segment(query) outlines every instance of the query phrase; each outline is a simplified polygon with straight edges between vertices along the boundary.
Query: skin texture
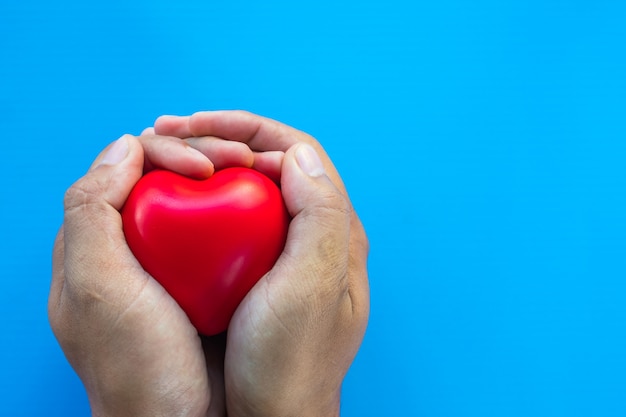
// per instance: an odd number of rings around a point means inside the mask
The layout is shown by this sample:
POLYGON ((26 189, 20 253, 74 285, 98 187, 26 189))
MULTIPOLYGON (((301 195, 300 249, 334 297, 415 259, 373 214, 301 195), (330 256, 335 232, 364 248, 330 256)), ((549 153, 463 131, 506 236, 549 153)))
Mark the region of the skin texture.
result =
POLYGON ((49 319, 54 332, 67 357, 85 385, 95 416, 338 416, 342 381, 360 346, 369 315, 369 294, 366 265, 369 244, 362 226, 351 205, 339 175, 318 142, 309 135, 275 121, 241 111, 199 113, 186 117, 162 117, 139 137, 125 136, 107 148, 96 160, 90 171, 66 192, 64 224, 56 239, 53 256, 53 274, 49 300, 49 319), (252 166, 280 183, 284 200, 292 217, 285 250, 271 271, 259 281, 239 306, 226 333, 209 339, 200 337, 176 303, 139 265, 125 243, 119 212, 133 186, 144 172, 157 166, 201 179, 226 166, 252 166))

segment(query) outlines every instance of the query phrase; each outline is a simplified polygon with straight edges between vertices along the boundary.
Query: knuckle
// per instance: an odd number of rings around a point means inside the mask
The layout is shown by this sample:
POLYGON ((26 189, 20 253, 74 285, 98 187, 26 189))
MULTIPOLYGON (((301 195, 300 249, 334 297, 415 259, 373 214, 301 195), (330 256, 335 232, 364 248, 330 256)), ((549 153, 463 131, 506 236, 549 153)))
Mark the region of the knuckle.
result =
POLYGON ((368 256, 370 249, 370 241, 367 234, 363 224, 354 211, 351 221, 351 228, 352 240, 354 243, 360 250, 364 257, 368 256))
POLYGON ((344 217, 349 218, 352 213, 352 208, 345 196, 336 190, 329 190, 320 194, 315 207, 317 212, 318 211, 324 214, 334 217, 344 217))
POLYGON ((63 296, 59 295, 59 297, 49 297, 47 309, 48 317, 48 321, 51 329, 56 338, 62 345, 66 344, 70 335, 73 322, 71 313, 75 311, 72 307, 68 307, 64 301, 63 296))
POLYGON ((98 183, 93 181, 89 181, 83 177, 75 183, 65 192, 64 199, 64 207, 67 213, 68 212, 85 209, 89 207, 96 207, 101 201, 100 197, 103 192, 102 186, 98 183))
POLYGON ((91 188, 86 186, 84 181, 81 179, 68 188, 65 193, 64 200, 64 206, 66 210, 82 205, 89 200, 92 193, 91 188))
POLYGON ((347 252, 346 248, 342 242, 337 240, 331 233, 328 233, 318 241, 315 248, 315 252, 320 262, 318 266, 320 275, 338 275, 342 276, 346 274, 347 270, 347 252))

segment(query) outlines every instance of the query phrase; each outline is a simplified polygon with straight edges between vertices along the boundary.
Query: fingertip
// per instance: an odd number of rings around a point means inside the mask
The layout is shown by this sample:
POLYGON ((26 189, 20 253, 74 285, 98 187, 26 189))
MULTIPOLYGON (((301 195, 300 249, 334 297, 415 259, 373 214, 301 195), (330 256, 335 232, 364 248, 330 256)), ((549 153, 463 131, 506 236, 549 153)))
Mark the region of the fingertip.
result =
POLYGON ((228 143, 240 145, 237 149, 239 153, 239 158, 240 165, 247 168, 251 168, 254 166, 255 158, 253 151, 246 145, 242 143, 238 142, 230 142, 228 143))
POLYGON ((158 117, 157 118, 155 123, 165 123, 169 121, 174 121, 188 117, 188 116, 169 115, 165 114, 167 115, 162 115, 158 117))
POLYGON ((208 157, 198 150, 190 146, 185 146, 186 150, 190 153, 192 158, 196 161, 197 169, 188 171, 187 174, 188 175, 195 178, 202 179, 207 178, 214 174, 215 170, 215 165, 208 157))
POLYGON ((318 154, 313 147, 305 143, 296 144, 295 154, 295 158, 299 167, 305 175, 315 178, 325 175, 325 169, 321 160, 318 154))
POLYGON ((133 137, 130 135, 123 135, 109 146, 104 153, 104 154, 96 167, 97 168, 104 165, 116 165, 124 160, 127 156, 129 152, 129 137, 133 137))
POLYGON ((180 138, 185 138, 193 136, 189 130, 189 122, 190 116, 182 116, 164 115, 157 118, 154 124, 154 134, 166 136, 172 136, 180 138))
POLYGON ((280 184, 281 174, 281 170, 285 154, 283 151, 267 151, 265 152, 255 152, 252 168, 262 173, 267 176, 275 182, 280 184))
POLYGON ((122 207, 131 190, 143 174, 144 156, 144 151, 142 145, 137 137, 132 135, 125 135, 124 137, 127 142, 128 152, 126 156, 121 162, 114 166, 109 176, 109 184, 104 191, 104 197, 106 201, 118 210, 122 207))
POLYGON ((215 170, 219 170, 230 167, 245 167, 249 168, 253 166, 254 162, 254 155, 248 146, 242 143, 223 140, 215 137, 193 137, 185 140, 185 143, 192 147, 207 157, 214 165, 215 170))
POLYGON ((285 153, 281 173, 281 186, 286 204, 293 218, 304 209, 323 209, 335 207, 339 208, 343 207, 343 195, 327 175, 317 151, 309 145, 304 143, 300 143, 293 146, 285 153))
POLYGON ((187 176, 197 178, 206 178, 212 175, 215 169, 213 162, 204 154, 191 146, 184 140, 173 136, 156 136, 142 136, 137 139, 144 151, 144 171, 146 172, 155 169, 166 169, 187 176))

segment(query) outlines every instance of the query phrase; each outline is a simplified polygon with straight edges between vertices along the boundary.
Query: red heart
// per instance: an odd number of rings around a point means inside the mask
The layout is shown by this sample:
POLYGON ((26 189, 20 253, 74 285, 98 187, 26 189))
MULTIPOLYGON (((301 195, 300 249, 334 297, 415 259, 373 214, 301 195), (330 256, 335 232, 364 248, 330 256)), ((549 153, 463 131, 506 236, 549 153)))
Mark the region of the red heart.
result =
POLYGON ((180 305, 201 334, 212 335, 225 331, 233 314, 240 302, 259 279, 272 268, 283 249, 287 233, 289 218, 279 187, 263 174, 249 168, 229 168, 218 172, 206 180, 194 180, 169 171, 152 171, 140 179, 133 189, 122 210, 123 227, 128 245, 144 269, 156 279, 180 305))

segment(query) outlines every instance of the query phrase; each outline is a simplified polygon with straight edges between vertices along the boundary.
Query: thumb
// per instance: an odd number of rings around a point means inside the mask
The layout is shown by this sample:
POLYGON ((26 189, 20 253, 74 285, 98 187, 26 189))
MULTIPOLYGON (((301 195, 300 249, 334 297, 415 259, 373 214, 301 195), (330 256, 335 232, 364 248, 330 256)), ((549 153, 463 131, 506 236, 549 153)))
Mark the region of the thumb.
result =
POLYGON ((286 267, 291 276, 298 276, 297 282, 291 281, 301 289, 323 297, 329 291, 333 292, 347 284, 348 251, 350 234, 350 204, 345 196, 326 174, 323 163, 314 148, 308 144, 300 143, 287 150, 284 158, 281 177, 281 187, 286 205, 292 217, 283 257, 276 263, 279 268, 286 267), (297 275, 292 273, 297 270, 297 275))
POLYGON ((121 218, 119 211, 126 200, 131 190, 142 174, 144 154, 142 146, 135 137, 126 134, 108 147, 100 157, 98 165, 91 169, 88 173, 69 188, 64 199, 65 211, 64 224, 65 274, 68 284, 103 295, 102 290, 107 284, 101 277, 99 282, 95 277, 125 275, 119 273, 131 267, 136 268, 137 264, 125 243, 121 218))
MULTIPOLYGON (((113 142, 97 157, 88 174, 74 185, 80 187, 85 186, 95 186, 102 189, 97 190, 98 197, 102 199, 118 210, 122 207, 132 188, 143 174, 144 162, 144 148, 137 138, 131 135, 124 135, 117 140, 113 142)), ((91 189, 84 189, 83 191, 91 191, 91 189)), ((66 198, 66 206, 68 202, 66 198)))

